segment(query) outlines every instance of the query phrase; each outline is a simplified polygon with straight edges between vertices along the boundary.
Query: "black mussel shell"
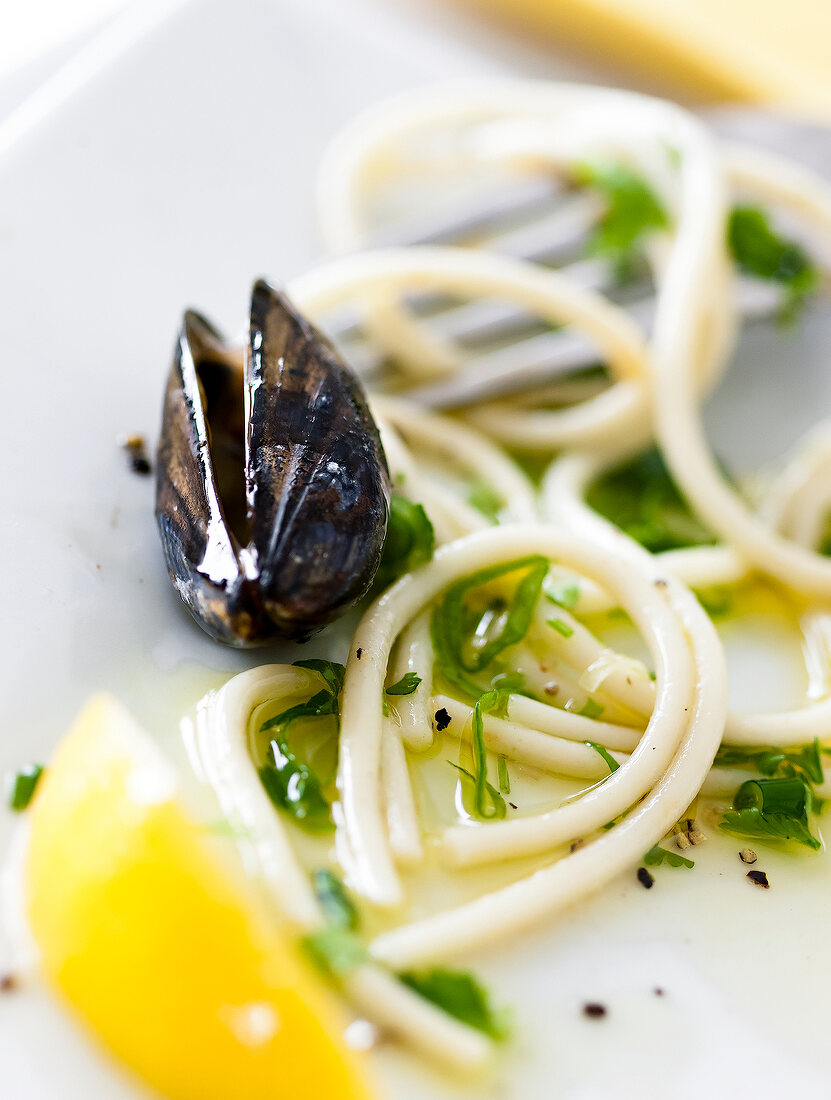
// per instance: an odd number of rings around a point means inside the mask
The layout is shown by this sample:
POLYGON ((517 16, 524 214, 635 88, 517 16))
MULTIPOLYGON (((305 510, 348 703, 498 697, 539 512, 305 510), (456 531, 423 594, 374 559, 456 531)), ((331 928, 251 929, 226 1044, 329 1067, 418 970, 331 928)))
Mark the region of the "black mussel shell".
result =
POLYGON ((295 310, 286 297, 261 280, 253 286, 249 342, 244 364, 203 316, 186 312, 167 385, 157 463, 156 513, 170 578, 198 623, 216 640, 237 646, 259 645, 277 639, 303 640, 348 610, 367 592, 380 561, 389 512, 389 476, 379 436, 357 379, 324 337, 295 310))

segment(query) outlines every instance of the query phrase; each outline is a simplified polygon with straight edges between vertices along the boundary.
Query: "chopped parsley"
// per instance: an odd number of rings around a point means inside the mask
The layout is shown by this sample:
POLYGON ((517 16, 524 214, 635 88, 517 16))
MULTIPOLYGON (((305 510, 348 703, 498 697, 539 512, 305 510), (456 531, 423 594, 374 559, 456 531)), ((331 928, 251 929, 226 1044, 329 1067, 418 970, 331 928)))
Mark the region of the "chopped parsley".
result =
POLYGON ((296 758, 284 741, 274 739, 270 743, 271 759, 259 769, 259 776, 268 796, 276 807, 291 815, 297 823, 310 832, 329 831, 333 826, 330 814, 330 803, 322 792, 320 779, 310 767, 296 758))
MULTIPOLYGON (((452 1017, 498 1041, 508 1039, 510 1032, 510 1018, 507 1012, 493 1008, 487 991, 471 973, 438 967, 432 969, 402 972, 397 975, 402 984, 452 1017)), ((339 906, 334 911, 323 902, 330 924, 301 938, 300 945, 315 966, 331 981, 340 982, 360 966, 370 961, 366 947, 353 930, 357 917, 352 921, 353 906, 349 914, 350 924, 345 924, 347 912, 339 906)), ((321 898, 318 875, 324 884, 323 898, 331 897, 329 891, 334 881, 338 887, 337 896, 341 899, 346 896, 338 879, 328 871, 316 872, 315 887, 321 898)))
POLYGON ((612 774, 618 769, 620 765, 604 746, 591 741, 585 741, 584 744, 596 752, 605 762, 609 769, 609 773, 612 774))
POLYGON ((816 851, 821 847, 821 840, 812 833, 810 817, 813 805, 813 794, 810 784, 798 776, 750 780, 742 784, 734 796, 732 809, 725 812, 718 827, 734 835, 778 841, 792 841, 816 851))
POLYGON ((598 719, 604 712, 604 706, 600 704, 590 697, 589 697, 577 713, 581 716, 593 719, 598 719))
POLYGON ((338 696, 342 690, 345 674, 345 665, 327 660, 310 658, 293 662, 294 666, 316 671, 323 679, 332 694, 338 696))
POLYGON ((287 728, 300 719, 325 716, 337 714, 337 698, 329 689, 324 689, 313 696, 307 701, 297 704, 265 722, 260 728, 263 732, 278 728, 287 728))
POLYGON ((567 610, 574 610, 580 598, 580 590, 578 585, 574 583, 560 583, 562 584, 553 585, 544 592, 545 596, 553 603, 567 610))
POLYGON ((681 867, 690 868, 694 867, 694 861, 661 846, 657 844, 646 853, 643 858, 643 863, 649 866, 655 866, 663 864, 667 864, 671 867, 681 867))
POLYGON ((523 640, 528 631, 549 565, 546 558, 536 555, 481 570, 456 582, 448 588, 443 598, 432 613, 431 634, 437 664, 444 678, 468 698, 476 701, 485 690, 472 677, 486 669, 503 650, 523 640), (504 608, 501 629, 484 640, 484 644, 474 650, 471 645, 471 617, 468 600, 482 586, 515 573, 520 574, 512 599, 504 608))
POLYGON ((449 1015, 499 1041, 507 1039, 510 1033, 510 1020, 506 1011, 494 1009, 487 991, 471 973, 440 967, 427 970, 403 972, 399 977, 402 982, 421 996, 445 1011, 449 1015))
POLYGON ((561 619, 553 619, 551 620, 547 620, 547 624, 564 638, 570 638, 574 633, 574 629, 561 619))
POLYGON ((355 933, 359 920, 357 909, 339 877, 326 868, 316 870, 312 877, 312 884, 327 923, 325 927, 308 934, 300 939, 301 946, 312 961, 327 978, 337 981, 345 977, 357 966, 368 960, 368 954, 363 943, 355 933))
POLYGON ((589 487, 586 500, 590 506, 647 549, 654 553, 695 545, 708 545, 715 541, 711 533, 693 516, 676 486, 659 452, 653 447, 631 461, 606 473, 589 487))
POLYGON ((496 686, 481 696, 474 705, 472 716, 472 739, 474 766, 473 774, 458 764, 453 765, 473 786, 472 813, 483 820, 505 818, 507 809, 502 793, 510 793, 510 781, 504 756, 499 756, 497 762, 499 791, 487 780, 487 757, 484 742, 484 714, 491 713, 504 718, 510 694, 520 686, 517 682, 519 678, 513 675, 504 675, 495 679, 496 686))
POLYGON ((506 817, 507 807, 501 793, 487 779, 487 755, 484 743, 484 714, 504 707, 505 695, 497 689, 484 694, 474 703, 472 720, 473 773, 458 764, 451 764, 467 781, 472 793, 471 804, 471 812, 477 817, 483 820, 500 819, 506 817))
POLYGON ((238 841, 243 839, 250 840, 255 836, 254 832, 250 827, 233 824, 225 819, 221 819, 208 822, 203 826, 206 832, 214 836, 238 841))
POLYGON ((831 511, 826 517, 817 549, 817 552, 825 556, 831 556, 831 511))
POLYGON ((668 218, 661 201, 643 177, 621 161, 579 165, 575 172, 576 181, 597 190, 605 200, 606 208, 589 241, 588 250, 589 254, 610 259, 620 279, 628 277, 640 256, 642 246, 649 235, 668 226, 668 218))
POLYGON ((500 717, 505 717, 510 694, 528 694, 523 675, 517 671, 510 673, 500 673, 494 676, 491 681, 491 687, 500 693, 500 698, 496 711, 500 717))
POLYGON ((339 713, 338 696, 343 684, 344 667, 334 662, 310 659, 296 663, 300 666, 311 669, 319 674, 327 686, 308 700, 293 706, 273 717, 261 725, 260 732, 273 732, 269 746, 267 761, 258 771, 262 783, 273 804, 294 818, 295 822, 310 832, 327 831, 333 827, 329 801, 323 793, 324 784, 319 775, 304 761, 298 758, 288 739, 292 727, 302 719, 332 716, 337 720, 339 713))
POLYGON ((406 572, 410 572, 431 559, 434 551, 435 539, 433 527, 423 507, 398 494, 392 494, 387 533, 380 564, 373 585, 378 590, 388 586, 406 572))
POLYGON ((713 586, 696 591, 696 596, 699 602, 711 619, 716 620, 729 614, 733 606, 733 597, 729 588, 725 586, 713 586))
POLYGON ((492 523, 498 523, 503 504, 501 497, 489 483, 480 480, 475 483, 469 492, 467 500, 469 504, 483 515, 492 523))
POLYGON ((510 794, 511 790, 510 777, 505 756, 499 755, 497 761, 497 765, 498 785, 500 793, 505 794, 510 794))
POLYGON ((822 784, 824 777, 820 742, 816 738, 812 744, 794 749, 784 749, 770 746, 744 747, 725 745, 720 746, 714 760, 714 766, 727 767, 743 767, 752 769, 767 777, 800 777, 813 784, 822 784))
POLYGON ((470 790, 474 792, 474 798, 481 784, 484 788, 484 792, 487 796, 487 803, 489 807, 489 811, 483 814, 477 812, 477 816, 487 819, 500 819, 506 817, 507 807, 499 791, 487 779, 476 775, 461 764, 448 760, 447 762, 468 782, 470 790))
POLYGON ((367 960, 367 954, 365 946, 353 932, 345 928, 336 926, 328 926, 301 938, 300 944, 312 961, 324 975, 333 980, 342 979, 367 960))
POLYGON ((774 231, 766 214, 760 209, 750 206, 737 206, 731 212, 728 223, 728 245, 736 263, 741 270, 760 279, 781 283, 785 293, 785 301, 780 312, 780 320, 787 321, 796 317, 810 294, 818 289, 820 282, 819 270, 801 246, 796 242, 781 237, 774 231))
POLYGON ((358 913, 354 903, 345 888, 340 878, 328 869, 320 869, 315 871, 312 877, 313 887, 329 926, 354 931, 358 924, 358 913))
POLYGON ((422 680, 415 672, 409 672, 405 674, 395 683, 386 688, 386 695, 402 696, 411 694, 415 692, 422 680))
POLYGON ((21 812, 28 807, 34 794, 39 781, 44 771, 44 766, 34 763, 28 765, 19 771, 13 776, 10 786, 8 800, 9 808, 16 812, 21 812))

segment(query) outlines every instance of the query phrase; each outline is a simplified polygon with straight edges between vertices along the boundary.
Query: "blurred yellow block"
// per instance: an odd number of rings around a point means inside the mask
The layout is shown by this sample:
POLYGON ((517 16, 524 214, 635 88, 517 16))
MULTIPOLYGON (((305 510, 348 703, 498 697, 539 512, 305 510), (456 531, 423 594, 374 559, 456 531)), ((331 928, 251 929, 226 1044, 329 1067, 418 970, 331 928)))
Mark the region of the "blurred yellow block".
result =
POLYGON ((167 1100, 372 1100, 360 1061, 341 1040, 342 1023, 334 997, 297 951, 294 937, 278 924, 250 882, 222 863, 205 830, 190 820, 178 798, 175 773, 146 734, 116 700, 102 694, 89 702, 58 748, 37 789, 33 805, 25 881, 28 919, 46 977, 115 1054, 167 1100))
POLYGON ((578 47, 644 76, 653 77, 707 99, 737 98, 772 103, 827 117, 831 112, 831 0, 467 0, 474 5, 547 34, 555 41, 578 47))

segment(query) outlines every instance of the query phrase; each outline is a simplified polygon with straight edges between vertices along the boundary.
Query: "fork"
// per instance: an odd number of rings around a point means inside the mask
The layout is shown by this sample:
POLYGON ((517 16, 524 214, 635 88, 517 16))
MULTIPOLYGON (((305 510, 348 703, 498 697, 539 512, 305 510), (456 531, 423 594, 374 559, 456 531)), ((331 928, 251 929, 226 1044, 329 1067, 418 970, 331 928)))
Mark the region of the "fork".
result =
MULTIPOLYGON (((620 285, 611 264, 603 260, 585 258, 586 243, 605 207, 595 194, 570 192, 551 176, 519 181, 482 181, 461 198, 457 196, 377 231, 367 243, 371 247, 438 244, 482 247, 516 258, 556 268, 585 287, 610 295, 646 330, 651 324, 656 299, 642 281, 620 285)), ((458 343, 473 354, 450 376, 407 389, 407 396, 428 408, 447 409, 518 393, 551 383, 598 364, 597 349, 575 331, 549 329, 513 305, 481 299, 460 305, 437 295, 413 294, 405 302, 436 337, 458 343)), ((787 155, 828 176, 831 163, 831 129, 760 111, 721 109, 706 115, 718 135, 787 155)), ((746 323, 772 319, 784 303, 779 285, 741 276, 735 280, 735 307, 746 323)), ((350 346, 349 356, 367 382, 380 382, 384 358, 361 342, 361 321, 355 314, 341 318, 332 331, 337 340, 350 346)))

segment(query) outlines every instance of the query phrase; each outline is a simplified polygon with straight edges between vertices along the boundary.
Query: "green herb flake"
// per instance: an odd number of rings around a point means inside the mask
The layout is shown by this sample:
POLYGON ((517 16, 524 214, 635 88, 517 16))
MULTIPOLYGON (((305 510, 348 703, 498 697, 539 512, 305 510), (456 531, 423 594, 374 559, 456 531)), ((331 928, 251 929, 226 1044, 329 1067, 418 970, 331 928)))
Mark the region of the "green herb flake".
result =
MULTIPOLYGON (((825 780, 821 754, 823 752, 818 738, 812 744, 793 749, 785 749, 772 746, 737 746, 723 745, 718 749, 714 761, 714 766, 723 767, 742 767, 754 770, 767 777, 777 778, 801 777, 810 783, 820 785, 825 780)), ((816 797, 812 803, 816 809, 816 797)))
POLYGON ((452 584, 432 613, 431 634, 437 664, 443 678, 473 701, 472 728, 473 771, 456 764, 452 764, 472 787, 472 814, 483 821, 506 816, 506 805, 502 794, 487 780, 487 757, 484 741, 484 715, 490 713, 503 714, 511 691, 519 687, 516 678, 498 673, 490 679, 496 685, 487 690, 472 677, 486 670, 505 649, 521 641, 527 634, 549 565, 547 558, 536 555, 481 570, 452 584), (520 574, 510 602, 499 599, 498 632, 484 640, 478 649, 465 650, 482 615, 469 608, 469 599, 476 589, 512 574, 520 574))
POLYGON ((572 583, 567 584, 553 585, 545 592, 545 597, 555 604, 567 610, 573 611, 579 602, 580 594, 579 585, 572 583))
POLYGON ((34 794, 39 781, 44 771, 44 766, 34 763, 28 765, 19 771, 13 776, 10 786, 8 800, 9 808, 16 812, 22 812, 28 807, 34 794))
POLYGON ((510 794, 511 790, 510 777, 506 759, 503 755, 499 755, 497 761, 497 767, 498 785, 500 793, 505 794, 510 794))
POLYGON ((405 573, 412 571, 432 558, 435 544, 435 537, 432 525, 423 507, 398 494, 392 494, 387 532, 381 560, 374 582, 374 588, 378 590, 387 587, 405 573))
POLYGON ((736 835, 774 840, 792 841, 815 850, 821 848, 821 841, 811 832, 810 819, 813 803, 811 786, 799 777, 793 777, 749 780, 742 784, 734 796, 732 810, 726 811, 719 825, 723 830, 736 835))
POLYGON ((347 929, 336 927, 327 927, 302 937, 300 943, 311 960, 326 977, 336 980, 346 977, 358 966, 367 961, 367 954, 365 946, 355 934, 347 929))
POLYGON ((477 481, 470 490, 467 499, 468 503, 494 524, 499 522, 499 515, 503 506, 503 500, 491 485, 484 481, 477 481))
POLYGON ((795 319, 808 297, 818 289, 821 281, 819 270, 799 244, 781 237, 774 231, 766 214, 758 208, 750 206, 737 206, 731 212, 728 223, 728 244, 733 258, 741 270, 760 279, 779 282, 787 295, 780 313, 780 320, 787 321, 795 319))
POLYGON ((404 696, 414 693, 423 679, 413 672, 407 672, 395 683, 386 688, 386 694, 394 696, 404 696))
POLYGON ((653 447, 636 458, 609 471, 590 485, 586 497, 588 505, 653 553, 699 545, 711 545, 715 540, 711 532, 705 528, 691 512, 676 486, 659 452, 653 447))
POLYGON ((353 931, 357 928, 359 920, 357 910, 340 878, 328 869, 318 869, 313 873, 312 880, 314 890, 329 925, 331 927, 353 931))
POLYGON ((491 689, 499 692, 499 700, 492 712, 501 717, 505 717, 507 713, 507 705, 511 694, 517 694, 532 698, 532 693, 528 691, 522 674, 517 672, 500 673, 493 677, 490 685, 491 689))
POLYGON ((599 719, 604 712, 605 707, 589 697, 581 709, 577 713, 581 716, 593 719, 599 719))
POLYGON ((506 804, 502 797, 487 780, 487 756, 484 740, 484 715, 504 708, 505 702, 505 693, 495 688, 481 696, 474 705, 472 717, 472 737, 474 761, 474 804, 476 815, 483 819, 504 818, 506 814, 506 804))
POLYGON ((481 570, 456 582, 448 588, 442 600, 434 609, 431 621, 431 634, 438 667, 446 680, 470 699, 477 700, 484 690, 471 676, 485 670, 503 650, 523 640, 528 631, 549 565, 546 558, 536 555, 481 570), (469 640, 470 626, 467 602, 476 589, 514 573, 521 574, 506 612, 501 630, 471 657, 465 657, 465 642, 469 640))
POLYGON ((264 732, 278 728, 287 728, 301 719, 319 717, 337 714, 337 697, 328 690, 323 690, 305 702, 297 704, 270 719, 261 725, 260 730, 264 732))
MULTIPOLYGON (((501 819, 505 817, 507 812, 507 806, 499 791, 485 778, 483 785, 487 800, 485 804, 490 806, 487 813, 477 815, 489 819, 501 819)), ((479 789, 479 781, 476 775, 458 763, 448 760, 447 763, 462 775, 463 779, 468 781, 471 790, 475 796, 479 789)))
POLYGON ((333 828, 330 803, 325 796, 321 779, 307 763, 299 759, 287 740, 290 730, 299 720, 329 716, 338 717, 338 692, 342 684, 343 666, 331 662, 310 660, 302 664, 319 673, 330 686, 305 702, 294 705, 262 724, 259 732, 274 732, 269 747, 270 756, 258 772, 267 794, 276 807, 292 816, 296 823, 309 832, 323 832, 333 828))
POLYGON ((697 599, 711 619, 716 620, 723 618, 731 612, 733 605, 733 596, 729 589, 720 585, 696 591, 697 599))
POLYGON ((334 828, 330 812, 330 804, 323 794, 319 778, 307 765, 297 760, 284 744, 272 740, 271 745, 273 760, 258 770, 263 787, 274 805, 294 818, 295 822, 310 832, 325 832, 334 828))
POLYGON ((620 766, 618 762, 605 747, 597 743, 590 741, 584 741, 585 745, 596 752, 604 761, 608 766, 610 774, 613 774, 620 766))
POLYGON ((738 811, 726 811, 719 825, 721 829, 734 835, 771 840, 791 841, 815 850, 821 849, 821 841, 812 834, 808 825, 801 821, 781 814, 764 814, 754 807, 738 811))
POLYGON ((655 866, 663 864, 667 864, 671 867, 676 867, 694 868, 694 861, 661 846, 657 844, 647 852, 643 858, 643 863, 649 866, 655 866))
POLYGON ((473 975, 467 972, 438 967, 430 970, 404 972, 399 976, 402 982, 421 996, 443 1010, 449 1015, 499 1041, 507 1039, 510 1033, 509 1015, 503 1010, 496 1010, 492 1007, 488 993, 473 975))
POLYGON ((310 658, 293 662, 294 666, 316 671, 323 679, 332 694, 336 696, 341 692, 345 676, 345 665, 327 660, 310 658))
POLYGON ((606 202, 606 209, 590 239, 588 247, 589 254, 607 258, 613 262, 621 279, 629 276, 648 236, 669 226, 668 217, 657 195, 642 176, 621 161, 579 165, 574 172, 577 181, 598 191, 606 202))
POLYGON ((574 629, 561 619, 553 619, 551 620, 547 620, 547 624, 564 638, 570 638, 574 633, 574 629))
POLYGON ((225 819, 219 819, 214 821, 208 822, 203 826, 206 832, 214 836, 227 839, 231 839, 235 841, 253 839, 255 835, 253 830, 249 827, 236 825, 225 819))

